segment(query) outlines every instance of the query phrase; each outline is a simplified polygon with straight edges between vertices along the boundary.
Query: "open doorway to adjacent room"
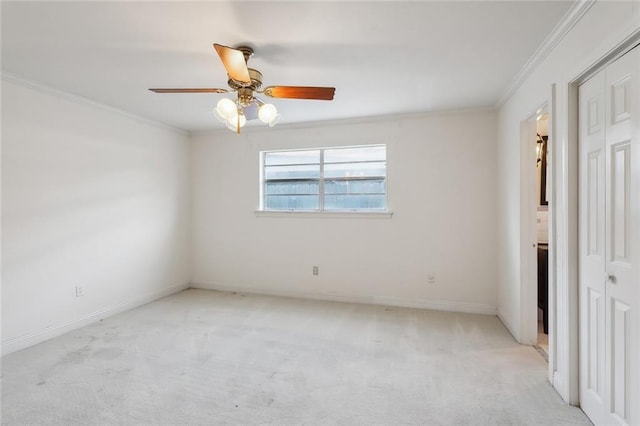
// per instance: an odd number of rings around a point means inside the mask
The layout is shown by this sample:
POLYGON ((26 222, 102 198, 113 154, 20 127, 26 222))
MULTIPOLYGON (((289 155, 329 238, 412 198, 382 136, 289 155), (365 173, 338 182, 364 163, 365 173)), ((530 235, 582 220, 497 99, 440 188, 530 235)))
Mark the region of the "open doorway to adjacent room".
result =
POLYGON ((544 110, 536 118, 536 201, 536 227, 537 251, 537 348, 548 361, 549 349, 549 305, 548 301, 549 290, 548 286, 549 280, 549 216, 548 203, 549 197, 547 173, 548 167, 549 135, 549 114, 544 110))
POLYGON ((551 350, 549 334, 553 327, 553 305, 549 298, 550 290, 549 269, 549 213, 551 179, 549 164, 551 120, 546 103, 521 122, 521 258, 521 264, 522 326, 519 342, 534 346, 548 362, 551 350))

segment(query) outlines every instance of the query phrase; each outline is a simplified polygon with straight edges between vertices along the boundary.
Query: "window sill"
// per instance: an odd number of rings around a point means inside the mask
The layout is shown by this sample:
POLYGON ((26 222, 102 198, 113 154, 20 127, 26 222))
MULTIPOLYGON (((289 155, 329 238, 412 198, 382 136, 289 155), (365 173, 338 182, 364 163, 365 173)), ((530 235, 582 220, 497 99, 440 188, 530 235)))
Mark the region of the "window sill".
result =
POLYGON ((274 210, 259 210, 254 212, 256 217, 261 218, 265 217, 282 218, 326 218, 373 219, 391 219, 393 214, 391 211, 373 211, 369 212, 359 211, 296 211, 274 210))

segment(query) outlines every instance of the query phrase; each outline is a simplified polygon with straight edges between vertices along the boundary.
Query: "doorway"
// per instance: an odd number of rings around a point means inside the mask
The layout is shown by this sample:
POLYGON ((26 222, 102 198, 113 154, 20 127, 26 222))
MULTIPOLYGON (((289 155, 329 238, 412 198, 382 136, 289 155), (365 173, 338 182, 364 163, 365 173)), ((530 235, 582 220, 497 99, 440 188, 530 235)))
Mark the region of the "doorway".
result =
POLYGON ((552 178, 550 165, 551 155, 551 122, 548 105, 545 103, 521 123, 521 250, 520 258, 521 264, 521 328, 520 343, 534 346, 548 362, 554 346, 550 342, 549 335, 553 333, 552 314, 553 304, 549 296, 553 280, 549 280, 550 226, 549 216, 551 200, 552 178))
POLYGON ((536 190, 535 197, 537 201, 536 212, 536 221, 537 263, 536 267, 537 275, 537 337, 535 347, 548 363, 549 356, 549 285, 549 203, 548 167, 549 137, 549 115, 545 108, 536 116, 536 190))

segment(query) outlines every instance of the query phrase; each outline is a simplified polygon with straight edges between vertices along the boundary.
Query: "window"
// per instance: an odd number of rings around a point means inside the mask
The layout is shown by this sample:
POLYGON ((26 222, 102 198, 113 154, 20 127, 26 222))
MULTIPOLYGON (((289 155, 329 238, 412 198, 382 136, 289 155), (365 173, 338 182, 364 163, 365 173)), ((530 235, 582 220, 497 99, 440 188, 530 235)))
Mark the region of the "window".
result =
POLYGON ((370 146, 348 147, 303 150, 262 152, 262 179, 262 210, 311 211, 386 211, 386 145, 381 145, 370 146))

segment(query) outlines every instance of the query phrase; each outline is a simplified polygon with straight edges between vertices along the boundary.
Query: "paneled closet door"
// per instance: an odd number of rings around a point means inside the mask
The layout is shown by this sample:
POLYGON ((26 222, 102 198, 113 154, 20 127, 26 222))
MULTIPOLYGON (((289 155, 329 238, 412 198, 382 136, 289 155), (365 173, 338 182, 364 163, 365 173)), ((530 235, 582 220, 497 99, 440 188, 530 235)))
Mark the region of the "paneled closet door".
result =
POLYGON ((580 251, 579 255, 580 329, 580 392, 581 406, 595 424, 640 424, 640 212, 640 48, 636 48, 611 64, 580 87, 579 94, 580 184, 580 251))
POLYGON ((596 425, 604 423, 605 404, 605 231, 605 75, 603 70, 579 87, 579 153, 580 158, 579 203, 580 226, 579 233, 579 271, 580 371, 580 403, 583 410, 596 425))

